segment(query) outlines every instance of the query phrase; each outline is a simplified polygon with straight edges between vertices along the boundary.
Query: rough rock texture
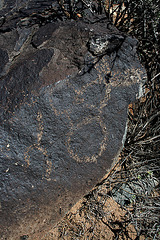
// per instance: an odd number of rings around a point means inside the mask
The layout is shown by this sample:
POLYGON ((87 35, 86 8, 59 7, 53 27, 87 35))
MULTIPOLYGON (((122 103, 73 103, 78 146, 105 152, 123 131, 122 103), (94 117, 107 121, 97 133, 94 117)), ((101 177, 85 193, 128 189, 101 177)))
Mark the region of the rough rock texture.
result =
MULTIPOLYGON (((90 190, 112 166, 123 144, 127 118, 127 110, 128 104, 134 101, 139 91, 141 79, 145 76, 145 71, 141 66, 136 55, 136 47, 137 41, 120 33, 109 24, 106 19, 99 19, 93 23, 88 20, 69 20, 61 21, 57 19, 42 26, 38 24, 20 25, 22 18, 16 19, 15 27, 9 28, 12 21, 3 23, 0 29, 1 33, 0 40, 0 153, 0 239, 14 240, 23 239, 41 239, 45 232, 65 214, 77 200, 90 190)), ((13 1, 0 1, 0 7, 7 6, 0 12, 5 12, 13 1)), ((32 10, 34 4, 42 1, 27 1, 32 10)))

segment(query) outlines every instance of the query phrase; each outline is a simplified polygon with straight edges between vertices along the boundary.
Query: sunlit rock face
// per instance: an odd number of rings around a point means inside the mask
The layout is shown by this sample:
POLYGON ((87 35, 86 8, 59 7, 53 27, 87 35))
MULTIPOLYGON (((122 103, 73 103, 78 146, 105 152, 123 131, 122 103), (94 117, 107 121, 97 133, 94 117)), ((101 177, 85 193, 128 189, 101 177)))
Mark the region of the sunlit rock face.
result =
MULTIPOLYGON (((145 72, 140 64, 136 54, 137 41, 119 32, 105 19, 96 14, 93 18, 99 21, 92 21, 84 19, 76 20, 59 19, 55 17, 53 22, 38 24, 31 24, 36 20, 31 18, 25 19, 20 16, 10 29, 9 25, 14 22, 7 20, 0 26, 0 77, 0 173, 0 239, 4 240, 33 239, 42 239, 45 233, 49 229, 85 194, 111 169, 122 147, 122 142, 126 127, 128 104, 134 101, 138 95, 142 80, 145 76, 145 72)), ((8 6, 12 1, 0 1, 0 7, 8 6)), ((38 1, 28 1, 34 3, 30 11, 37 9, 34 4, 38 1)))

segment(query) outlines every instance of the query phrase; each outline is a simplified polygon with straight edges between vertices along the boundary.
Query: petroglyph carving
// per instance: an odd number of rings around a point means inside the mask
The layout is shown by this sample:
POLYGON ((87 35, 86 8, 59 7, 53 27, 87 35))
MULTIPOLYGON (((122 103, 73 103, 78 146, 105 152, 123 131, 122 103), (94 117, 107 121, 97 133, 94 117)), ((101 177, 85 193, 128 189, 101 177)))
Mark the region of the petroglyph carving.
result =
MULTIPOLYGON (((60 90, 60 94, 55 96, 53 91, 50 88, 49 95, 49 100, 51 108, 57 117, 63 118, 67 118, 69 121, 70 129, 67 135, 66 145, 68 152, 73 159, 78 162, 96 162, 98 157, 101 156, 102 152, 105 151, 106 147, 107 133, 107 128, 101 117, 102 113, 101 109, 104 104, 106 100, 106 94, 105 94, 103 99, 98 101, 91 101, 89 104, 87 100, 88 96, 88 93, 95 90, 98 86, 98 88, 105 83, 104 79, 100 82, 98 77, 93 81, 91 81, 84 85, 80 88, 76 88, 72 81, 70 82, 67 78, 66 83, 67 91, 73 94, 68 94, 68 96, 65 96, 65 101, 61 96, 61 92, 60 90), (88 156, 89 155, 82 156, 82 153, 78 154, 78 151, 84 151, 82 148, 85 147, 85 153, 87 152, 88 145, 93 143, 86 144, 89 138, 89 132, 86 138, 81 136, 81 132, 86 128, 85 131, 87 131, 87 125, 92 125, 93 134, 95 130, 94 126, 95 127, 99 126, 99 131, 102 132, 103 137, 101 137, 99 147, 94 149, 92 155, 88 156), (86 107, 89 111, 95 109, 97 114, 93 115, 89 114, 90 115, 81 119, 77 119, 77 121, 72 120, 72 116, 73 108, 75 108, 82 107, 84 110, 86 107), (83 141, 82 141, 81 137, 84 138, 84 145, 83 147, 81 145, 83 141), (59 103, 57 108, 55 104, 59 103), (80 145, 77 143, 80 139, 80 145)), ((106 92, 107 92, 107 85, 104 86, 106 92)))
POLYGON ((48 160, 48 156, 47 151, 44 147, 41 146, 41 141, 43 133, 43 124, 42 113, 39 111, 37 115, 37 120, 38 124, 37 131, 38 132, 37 135, 37 143, 34 144, 29 146, 25 152, 24 155, 25 162, 27 163, 27 167, 29 167, 31 159, 30 156, 30 151, 34 151, 34 149, 38 150, 38 152, 40 152, 44 157, 44 159, 46 167, 46 172, 44 176, 41 178, 45 178, 46 180, 50 180, 49 176, 50 176, 52 169, 51 171, 52 167, 52 162, 48 160))
MULTIPOLYGON (((55 88, 51 87, 48 92, 49 94, 49 101, 51 108, 55 115, 63 121, 67 118, 68 120, 69 130, 66 134, 66 141, 65 145, 70 156, 77 162, 97 162, 97 160, 102 154, 106 150, 107 144, 107 127, 102 118, 103 112, 104 107, 107 106, 108 102, 110 98, 111 91, 114 87, 123 86, 128 86, 133 84, 137 82, 140 78, 141 70, 137 69, 135 75, 135 71, 133 68, 125 69, 123 73, 114 71, 113 72, 116 56, 114 53, 112 57, 106 55, 98 62, 93 70, 96 72, 95 76, 89 81, 85 81, 80 84, 76 84, 76 80, 73 81, 72 78, 68 78, 63 81, 63 88, 62 86, 62 82, 57 83, 55 88), (94 143, 89 143, 89 137, 92 133, 91 132, 87 135, 87 126, 90 126, 90 132, 92 128, 93 130, 93 135, 95 130, 97 126, 103 137, 98 138, 99 144, 98 148, 94 147, 89 151, 89 155, 87 155, 87 149, 89 145, 94 143), (81 110, 88 109, 88 115, 82 118, 78 118, 78 111, 77 114, 77 119, 72 119, 73 111, 76 111, 76 108, 81 110), (95 94, 93 100, 92 94, 96 93, 97 89, 101 89, 102 94, 100 99, 96 99, 95 94), (121 79, 125 75, 126 77, 122 83, 121 79), (93 108, 96 114, 92 113, 93 108), (106 79, 109 75, 109 81, 106 79), (133 77, 131 77, 131 73, 133 73, 133 77), (83 144, 83 137, 84 139, 84 147, 83 144), (82 153, 85 152, 85 155, 82 153)), ((79 75, 80 80, 81 82, 81 78, 79 75)), ((95 139, 97 137, 95 134, 95 139)))

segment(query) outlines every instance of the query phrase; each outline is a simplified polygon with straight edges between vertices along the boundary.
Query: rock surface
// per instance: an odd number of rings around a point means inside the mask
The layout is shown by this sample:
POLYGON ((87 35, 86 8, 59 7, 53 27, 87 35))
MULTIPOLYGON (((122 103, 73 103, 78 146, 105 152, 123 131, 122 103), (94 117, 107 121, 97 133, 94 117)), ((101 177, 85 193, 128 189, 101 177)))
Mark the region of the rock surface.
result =
POLYGON ((105 19, 94 13, 91 21, 86 13, 87 18, 76 20, 57 18, 52 16, 52 21, 45 21, 41 24, 38 17, 29 17, 33 12, 46 9, 54 1, 16 1, 21 7, 20 11, 15 10, 15 1, 0 1, 1 12, 3 20, 0 29, 0 109, 0 233, 0 239, 4 240, 33 239, 41 239, 45 232, 63 216, 71 208, 73 204, 93 187, 113 165, 122 147, 125 134, 128 104, 135 100, 140 88, 141 81, 145 75, 145 71, 141 66, 136 55, 136 49, 137 41, 119 32, 105 19), (10 9, 14 12, 12 16, 10 9))

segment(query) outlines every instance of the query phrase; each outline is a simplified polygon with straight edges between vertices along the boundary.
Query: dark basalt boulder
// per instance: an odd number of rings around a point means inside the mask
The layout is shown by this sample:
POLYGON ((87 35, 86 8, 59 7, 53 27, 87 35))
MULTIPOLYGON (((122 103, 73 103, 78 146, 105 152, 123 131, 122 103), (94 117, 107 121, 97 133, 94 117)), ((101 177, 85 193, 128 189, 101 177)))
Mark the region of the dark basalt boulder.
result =
MULTIPOLYGON (((16 27, 9 31, 4 31, 0 36, 0 136, 0 240, 37 239, 42 239, 46 231, 64 216, 64 214, 106 174, 114 164, 123 145, 126 129, 128 105, 135 100, 141 90, 142 81, 146 73, 140 64, 136 54, 137 41, 121 33, 109 24, 106 19, 93 22, 86 21, 82 20, 74 20, 57 21, 41 26, 37 25, 16 27)), ((11 4, 12 0, 7 2, 11 4)))
POLYGON ((45 10, 47 8, 51 6, 54 1, 52 0, 16 0, 18 1, 12 0, 1 0, 0 3, 0 14, 3 15, 12 15, 16 13, 17 12, 23 13, 27 14, 28 12, 30 14, 34 12, 41 12, 45 10))

